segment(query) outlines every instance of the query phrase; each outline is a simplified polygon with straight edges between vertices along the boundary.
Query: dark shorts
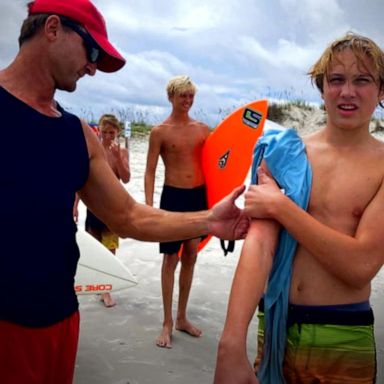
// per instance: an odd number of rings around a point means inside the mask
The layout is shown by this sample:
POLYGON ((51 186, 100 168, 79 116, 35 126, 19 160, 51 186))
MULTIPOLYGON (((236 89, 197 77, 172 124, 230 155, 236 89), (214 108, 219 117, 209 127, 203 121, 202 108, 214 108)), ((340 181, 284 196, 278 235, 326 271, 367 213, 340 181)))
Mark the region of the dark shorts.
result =
POLYGON ((100 242, 108 249, 112 251, 117 249, 119 246, 119 238, 117 235, 110 231, 108 227, 91 212, 92 211, 87 210, 87 214, 85 223, 85 227, 86 231, 90 233, 97 238, 99 242, 100 242))
POLYGON ((92 229, 96 231, 101 232, 108 229, 106 225, 94 215, 91 211, 87 209, 87 213, 85 223, 85 229, 87 230, 92 229))
MULTIPOLYGON (((193 188, 181 188, 164 185, 161 196, 160 204, 160 208, 166 210, 176 212, 187 212, 198 211, 207 209, 206 193, 206 189, 205 185, 193 188)), ((185 240, 180 241, 168 242, 160 243, 160 253, 172 254, 178 252, 181 245, 185 240)))
MULTIPOLYGON (((372 310, 368 302, 354 304, 322 306, 289 305, 287 341, 284 362, 284 378, 288 384, 298 383, 309 384, 316 382, 339 384, 349 383, 370 384, 374 383, 376 372, 376 352, 374 334, 374 319, 372 310)), ((264 320, 262 304, 259 308, 258 356, 255 362, 256 371, 262 356, 264 330, 263 328, 264 320)))

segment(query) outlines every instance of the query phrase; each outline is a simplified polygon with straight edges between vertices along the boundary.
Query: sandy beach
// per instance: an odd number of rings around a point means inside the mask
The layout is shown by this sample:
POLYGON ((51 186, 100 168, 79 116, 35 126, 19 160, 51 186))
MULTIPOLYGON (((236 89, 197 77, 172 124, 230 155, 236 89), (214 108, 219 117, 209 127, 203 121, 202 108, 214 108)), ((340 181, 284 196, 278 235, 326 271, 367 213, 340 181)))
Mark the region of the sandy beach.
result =
MULTIPOLYGON (((217 240, 213 239, 212 246, 201 254, 198 261, 189 306, 190 317, 204 332, 203 337, 196 339, 175 330, 173 341, 173 349, 167 350, 156 347, 154 341, 159 331, 162 318, 162 310, 160 288, 160 267, 161 259, 157 252, 157 245, 129 240, 124 240, 119 256, 139 279, 139 286, 119 292, 114 295, 118 302, 117 306, 106 310, 95 296, 80 296, 81 324, 81 335, 76 367, 75 384, 144 384, 148 383, 171 384, 205 384, 212 383, 218 341, 224 322, 227 300, 233 274, 241 244, 237 241, 235 253, 224 257, 217 246, 217 240)), ((383 309, 384 301, 383 272, 375 279, 372 300, 376 316, 376 327, 379 364, 379 384, 384 382, 383 364, 384 360, 384 322, 383 309)), ((248 348, 250 359, 254 357, 255 351, 257 321, 255 319, 250 329, 248 348)), ((177 294, 174 298, 176 306, 177 294)))
MULTIPOLYGON (((127 239, 122 241, 117 255, 138 279, 139 283, 136 287, 114 293, 118 304, 112 308, 105 308, 96 296, 79 296, 81 319, 80 338, 74 384, 143 384, 147 383, 168 384, 178 383, 189 384, 205 384, 212 383, 218 342, 224 322, 228 297, 233 276, 241 248, 241 241, 236 242, 235 252, 224 257, 217 239, 213 239, 199 255, 189 303, 189 319, 204 331, 201 338, 193 338, 179 331, 174 332, 172 349, 163 349, 156 347, 154 341, 159 333, 162 319, 162 309, 160 283, 160 270, 162 257, 158 252, 158 243, 146 243, 127 239)), ((383 269, 374 280, 371 300, 375 311, 378 357, 378 383, 384 383, 384 274, 383 269)), ((131 163, 133 178, 126 188, 137 200, 142 202, 144 197, 143 184, 146 150, 146 139, 130 141, 131 163)), ((255 354, 257 321, 255 316, 250 327, 248 341, 248 353, 251 361, 255 354)), ((79 226, 83 225, 85 217, 84 207, 80 205, 80 215, 79 226)), ((162 184, 161 168, 155 189, 158 194, 162 184)), ((177 287, 175 285, 174 303, 176 308, 177 298, 177 287)))
MULTIPOLYGON (((224 321, 228 294, 238 254, 224 257, 218 246, 218 240, 214 239, 211 247, 201 253, 196 269, 189 307, 190 319, 204 331, 202 338, 193 338, 185 333, 174 331, 173 349, 159 349, 154 342, 159 332, 162 319, 162 310, 160 284, 160 269, 161 261, 157 244, 141 243, 131 240, 124 241, 119 256, 136 276, 140 283, 135 287, 115 294, 118 304, 113 308, 105 309, 95 296, 80 296, 81 320, 81 335, 76 370, 76 383, 114 384, 159 383, 212 383, 217 344, 224 321)), ((255 352, 255 345, 250 341, 249 349, 251 357, 255 352)), ((174 296, 175 308, 177 300, 177 291, 174 296)), ((240 243, 235 247, 240 250, 240 243)))

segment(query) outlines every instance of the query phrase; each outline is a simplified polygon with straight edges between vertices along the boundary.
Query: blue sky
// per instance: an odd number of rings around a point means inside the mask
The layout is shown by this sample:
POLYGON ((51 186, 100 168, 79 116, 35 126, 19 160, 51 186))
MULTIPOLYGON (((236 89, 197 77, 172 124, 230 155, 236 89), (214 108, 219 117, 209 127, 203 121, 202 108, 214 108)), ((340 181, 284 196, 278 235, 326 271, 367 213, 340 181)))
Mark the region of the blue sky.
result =
MULTIPOLYGON (((229 0, 223 1, 215 0, 93 0, 105 17, 110 39, 127 59, 127 65, 120 71, 113 74, 98 73, 93 77, 81 78, 75 93, 57 92, 57 100, 71 111, 85 118, 98 118, 102 113, 113 112, 129 118, 142 118, 149 123, 159 123, 171 110, 165 91, 166 84, 170 77, 181 74, 188 74, 196 84, 198 91, 192 111, 193 116, 213 126, 225 115, 237 107, 252 100, 262 98, 297 98, 310 102, 316 102, 320 100, 317 90, 313 88, 306 75, 309 68, 331 41, 350 30, 369 36, 384 48, 384 0, 378 0, 229 0)), ((0 15, 0 45, 1 49, 0 66, 5 67, 17 53, 17 39, 21 23, 26 14, 26 0, 0 0, 2 11, 0 15)))

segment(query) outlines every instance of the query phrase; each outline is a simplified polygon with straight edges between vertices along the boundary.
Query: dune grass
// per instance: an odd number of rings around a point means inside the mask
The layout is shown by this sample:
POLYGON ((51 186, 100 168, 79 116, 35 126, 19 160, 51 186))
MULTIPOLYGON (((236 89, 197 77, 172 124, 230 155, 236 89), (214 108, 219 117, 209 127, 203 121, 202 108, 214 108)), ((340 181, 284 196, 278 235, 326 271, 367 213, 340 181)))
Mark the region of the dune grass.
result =
MULTIPOLYGON (((319 108, 323 110, 325 105, 315 106, 301 99, 295 99, 288 101, 273 101, 269 103, 267 118, 268 119, 279 124, 283 124, 284 120, 289 119, 291 113, 294 108, 298 108, 304 111, 309 112, 319 108)), ((131 121, 131 137, 144 137, 148 135, 153 126, 149 121, 148 115, 143 112, 135 113, 128 108, 114 111, 113 112, 122 123, 122 127, 125 121, 131 121)), ((373 118, 372 130, 373 132, 384 131, 384 112, 379 115, 376 114, 373 118)), ((195 118, 201 121, 206 121, 206 113, 201 110, 194 113, 195 118)), ((233 111, 229 109, 224 110, 220 109, 217 114, 223 119, 233 111)), ((121 135, 122 137, 124 134, 123 129, 121 135)), ((236 109, 234 106, 233 110, 236 109)))

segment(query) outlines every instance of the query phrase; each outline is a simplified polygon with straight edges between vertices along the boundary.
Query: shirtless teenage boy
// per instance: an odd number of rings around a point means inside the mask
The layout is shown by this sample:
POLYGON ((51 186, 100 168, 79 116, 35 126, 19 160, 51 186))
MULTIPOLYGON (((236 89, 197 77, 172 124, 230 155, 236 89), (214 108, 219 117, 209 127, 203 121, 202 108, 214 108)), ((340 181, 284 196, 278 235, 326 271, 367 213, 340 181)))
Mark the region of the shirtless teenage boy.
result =
MULTIPOLYGON (((130 177, 129 154, 127 148, 121 148, 119 142, 119 134, 121 129, 119 120, 112 114, 105 114, 100 117, 98 125, 101 141, 103 147, 109 164, 118 179, 124 183, 129 183, 130 177)), ((85 222, 85 229, 115 255, 119 244, 119 237, 109 230, 110 229, 87 208, 87 214, 85 222)), ((101 299, 106 307, 113 307, 116 303, 109 292, 101 294, 101 299)))
MULTIPOLYGON (((194 211, 206 208, 205 187, 205 181, 201 166, 201 151, 203 144, 209 133, 208 126, 190 118, 189 111, 192 106, 196 90, 195 86, 188 76, 176 76, 170 80, 167 86, 168 98, 172 105, 171 115, 159 125, 153 128, 150 135, 145 178, 145 191, 146 203, 151 206, 153 205, 155 174, 159 156, 163 159, 165 170, 164 185, 161 198, 160 207, 172 211, 194 211)), ((157 346, 171 348, 172 344, 171 339, 173 326, 172 309, 172 301, 175 271, 180 259, 181 265, 179 280, 179 300, 175 328, 184 331, 193 336, 199 337, 202 332, 187 320, 187 304, 192 282, 194 267, 197 257, 197 249, 200 238, 183 241, 160 244, 160 253, 164 253, 161 273, 164 316, 162 331, 156 341, 157 346), (181 245, 183 245, 182 255, 179 260, 178 253, 181 245)))
MULTIPOLYGON (((384 254, 382 244, 384 237, 384 143, 374 138, 369 131, 369 123, 376 107, 384 97, 384 53, 372 40, 349 32, 347 35, 331 44, 311 69, 309 74, 321 93, 327 114, 327 122, 324 128, 304 138, 304 142, 313 174, 312 186, 308 211, 301 209, 282 193, 272 178, 263 171, 259 170, 259 185, 251 186, 246 194, 245 209, 253 218, 274 219, 298 241, 294 262, 289 298, 290 304, 288 314, 289 327, 283 369, 286 383, 374 383, 376 366, 372 311, 369 302, 371 281, 383 264, 384 254)), ((219 346, 215 383, 257 383, 247 357, 245 341, 248 325, 260 296, 260 282, 265 282, 270 269, 271 255, 262 270, 258 270, 243 258, 233 284, 226 324, 219 346), (250 284, 241 284, 247 277, 250 284)), ((265 253, 253 254, 254 258, 265 257, 265 253)), ((254 250, 247 248, 248 258, 254 250)))

